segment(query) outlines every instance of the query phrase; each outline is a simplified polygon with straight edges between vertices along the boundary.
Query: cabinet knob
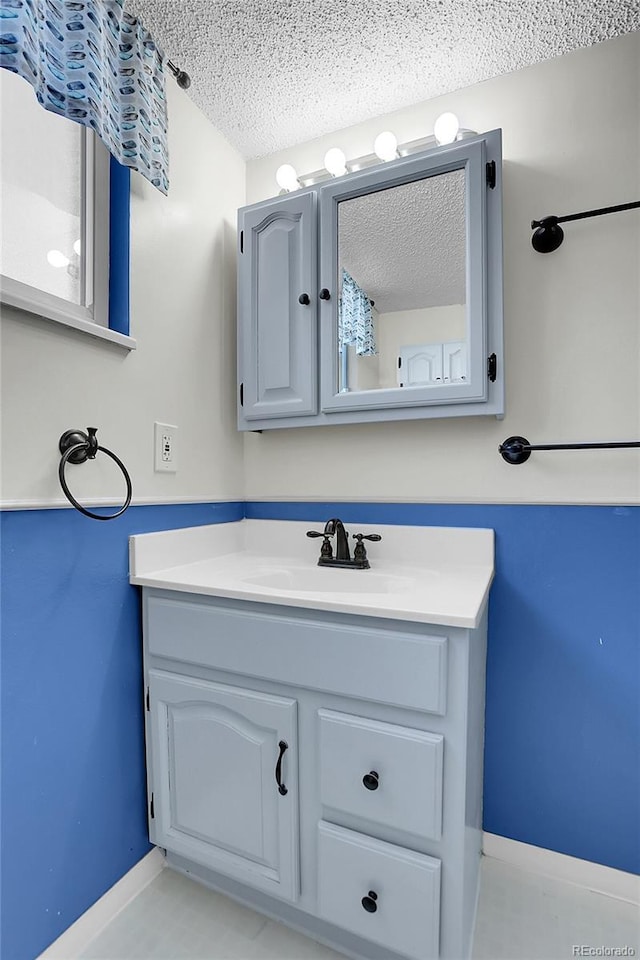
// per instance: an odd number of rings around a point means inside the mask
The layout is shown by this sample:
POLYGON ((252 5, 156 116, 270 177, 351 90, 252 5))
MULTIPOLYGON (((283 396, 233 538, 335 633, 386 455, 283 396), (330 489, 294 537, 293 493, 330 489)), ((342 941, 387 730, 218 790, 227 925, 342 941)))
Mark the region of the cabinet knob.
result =
POLYGON ((310 303, 310 298, 308 294, 307 293, 303 293, 299 296, 298 300, 301 305, 309 305, 310 303))
POLYGON ((329 300, 330 298, 330 291, 326 288, 322 288, 319 293, 319 298, 323 300, 329 300))
POLYGON ((379 774, 375 771, 371 771, 364 776, 362 781, 365 788, 371 791, 377 790, 379 785, 379 774))
POLYGON ((361 903, 364 909, 369 913, 374 913, 378 910, 377 901, 377 892, 369 890, 368 895, 362 898, 361 903))

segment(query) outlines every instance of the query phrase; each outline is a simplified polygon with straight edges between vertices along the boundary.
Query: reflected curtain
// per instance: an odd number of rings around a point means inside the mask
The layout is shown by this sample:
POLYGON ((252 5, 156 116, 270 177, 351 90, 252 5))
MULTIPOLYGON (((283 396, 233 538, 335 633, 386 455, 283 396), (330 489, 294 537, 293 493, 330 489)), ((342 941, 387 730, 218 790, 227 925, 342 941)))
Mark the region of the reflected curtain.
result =
POLYGON ((93 129, 113 156, 122 164, 138 171, 163 193, 168 191, 167 117, 163 55, 140 20, 125 11, 122 0, 0 0, 0 66, 20 75, 33 86, 38 100, 44 108, 93 129))
POLYGON ((347 271, 343 269, 342 274, 342 287, 339 308, 339 341, 341 346, 355 345, 356 354, 360 356, 377 356, 377 350, 373 317, 371 302, 362 289, 347 271))

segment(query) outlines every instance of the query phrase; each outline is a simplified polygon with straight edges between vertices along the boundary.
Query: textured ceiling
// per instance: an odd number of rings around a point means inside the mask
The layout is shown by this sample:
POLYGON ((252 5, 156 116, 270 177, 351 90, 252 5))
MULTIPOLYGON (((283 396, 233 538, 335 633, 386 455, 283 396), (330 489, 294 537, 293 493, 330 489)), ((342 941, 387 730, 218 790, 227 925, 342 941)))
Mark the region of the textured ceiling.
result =
POLYGON ((370 194, 340 203, 338 213, 339 261, 372 300, 380 313, 465 303, 465 171, 456 171, 370 194))
POLYGON ((640 0, 178 0, 127 0, 127 6, 141 17, 169 58, 193 77, 189 94, 211 121, 246 158, 264 155, 409 105, 640 28, 640 0))

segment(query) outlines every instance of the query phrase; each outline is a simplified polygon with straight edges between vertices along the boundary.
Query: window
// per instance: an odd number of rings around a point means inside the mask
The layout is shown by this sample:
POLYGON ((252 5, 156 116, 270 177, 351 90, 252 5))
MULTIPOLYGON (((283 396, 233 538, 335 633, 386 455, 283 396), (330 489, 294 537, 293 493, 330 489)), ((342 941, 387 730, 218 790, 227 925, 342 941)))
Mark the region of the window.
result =
POLYGON ((0 238, 0 299, 5 303, 132 348, 136 342, 128 336, 129 171, 115 162, 91 130, 41 108, 28 82, 4 69, 0 71, 0 95, 2 102, 2 134, 0 148, 2 230, 0 238))

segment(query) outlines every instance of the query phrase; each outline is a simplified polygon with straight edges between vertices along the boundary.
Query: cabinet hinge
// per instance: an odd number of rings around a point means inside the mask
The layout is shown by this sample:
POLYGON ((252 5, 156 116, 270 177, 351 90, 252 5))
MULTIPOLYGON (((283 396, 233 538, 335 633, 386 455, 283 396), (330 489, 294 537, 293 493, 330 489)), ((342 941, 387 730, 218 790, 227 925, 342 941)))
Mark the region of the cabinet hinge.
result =
POLYGON ((496 162, 493 160, 486 163, 486 182, 489 188, 494 189, 496 185, 496 162))
POLYGON ((244 386, 243 381, 240 385, 239 394, 240 392, 240 402, 241 408, 244 404, 244 386))
POLYGON ((244 233, 243 229, 240 233, 240 253, 242 254, 244 251, 244 233))
POLYGON ((146 709, 148 713, 150 710, 150 696, 149 687, 147 687, 145 700, 146 704, 146 709))
POLYGON ((155 819, 154 805, 154 796, 152 792, 150 803, 150 817, 151 819, 155 819))
POLYGON ((497 357, 495 353, 493 353, 488 357, 487 364, 487 374, 488 378, 491 382, 495 382, 497 374, 497 357))

